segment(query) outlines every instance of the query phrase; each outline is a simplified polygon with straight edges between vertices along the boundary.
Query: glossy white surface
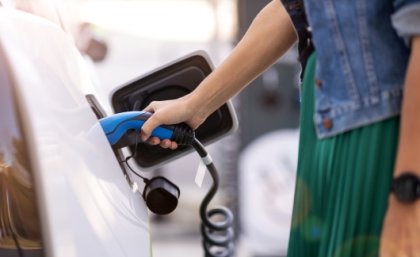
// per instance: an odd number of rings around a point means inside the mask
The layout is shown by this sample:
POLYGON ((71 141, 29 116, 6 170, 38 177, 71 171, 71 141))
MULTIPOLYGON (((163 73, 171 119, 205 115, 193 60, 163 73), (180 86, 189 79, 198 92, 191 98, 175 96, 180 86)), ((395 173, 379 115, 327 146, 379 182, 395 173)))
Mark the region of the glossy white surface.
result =
POLYGON ((85 99, 85 93, 96 93, 90 79, 88 70, 70 38, 57 26, 44 19, 16 11, 0 9, 0 45, 5 51, 11 65, 19 100, 20 109, 24 119, 23 124, 26 133, 34 168, 35 178, 42 217, 46 252, 49 257, 135 256, 140 257, 150 256, 150 245, 148 215, 143 201, 139 193, 132 192, 101 129, 97 124, 97 120, 85 99))

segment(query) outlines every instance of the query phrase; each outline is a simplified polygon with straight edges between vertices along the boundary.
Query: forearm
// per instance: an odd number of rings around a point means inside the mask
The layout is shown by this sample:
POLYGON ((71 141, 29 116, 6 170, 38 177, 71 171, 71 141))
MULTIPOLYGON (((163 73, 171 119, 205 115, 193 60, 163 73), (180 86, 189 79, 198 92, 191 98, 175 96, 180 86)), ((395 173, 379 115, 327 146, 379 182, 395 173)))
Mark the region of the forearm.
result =
POLYGON ((399 142, 397 158, 394 176, 397 176, 405 171, 411 171, 420 175, 420 159, 419 155, 420 151, 420 36, 416 36, 412 41, 412 51, 407 71, 404 92, 404 97, 401 116, 401 121, 399 142))
POLYGON ((249 28, 245 35, 225 61, 203 81, 199 87, 190 95, 191 105, 201 116, 206 117, 214 111, 221 105, 237 93, 277 60, 282 55, 293 45, 297 38, 291 21, 286 11, 283 7, 280 0, 273 0, 258 14, 249 28))
MULTIPOLYGON (((394 176, 397 177, 407 170, 420 175, 420 159, 418 155, 420 151, 420 114, 419 116, 420 104, 420 36, 412 40, 411 54, 406 76, 402 109, 398 150, 394 176)), ((381 234, 380 255, 382 257, 408 256, 413 257, 419 252, 420 228, 420 201, 416 201, 412 203, 404 203, 396 197, 396 194, 390 194, 387 211, 384 220, 381 234)))

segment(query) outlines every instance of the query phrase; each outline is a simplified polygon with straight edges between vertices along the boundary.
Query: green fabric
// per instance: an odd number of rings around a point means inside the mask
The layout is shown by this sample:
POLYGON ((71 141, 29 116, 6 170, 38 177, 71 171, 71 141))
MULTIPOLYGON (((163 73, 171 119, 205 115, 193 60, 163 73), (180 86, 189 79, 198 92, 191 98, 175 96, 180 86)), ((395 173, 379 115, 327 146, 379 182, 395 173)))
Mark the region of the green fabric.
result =
POLYGON ((399 116, 369 125, 329 138, 321 140, 317 139, 313 120, 314 106, 314 91, 315 53, 308 61, 302 88, 301 123, 298 166, 295 198, 288 253, 288 257, 377 257, 381 229, 386 208, 392 176, 396 151, 399 125, 399 116))

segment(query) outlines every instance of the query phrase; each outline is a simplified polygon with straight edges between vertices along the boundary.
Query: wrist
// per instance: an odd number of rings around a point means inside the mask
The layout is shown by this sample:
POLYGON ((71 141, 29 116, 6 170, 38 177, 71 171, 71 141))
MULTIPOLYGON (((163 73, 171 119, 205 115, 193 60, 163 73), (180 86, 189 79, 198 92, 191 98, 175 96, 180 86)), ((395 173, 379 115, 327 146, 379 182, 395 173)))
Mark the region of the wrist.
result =
POLYGON ((192 117, 196 118, 197 119, 205 120, 213 112, 211 106, 210 96, 203 95, 202 92, 197 91, 199 90, 195 90, 186 96, 187 100, 187 106, 188 110, 192 113, 192 117))
POLYGON ((195 130, 200 124, 205 121, 210 114, 207 113, 205 105, 199 96, 195 94, 195 90, 189 94, 185 96, 184 97, 184 104, 185 112, 189 114, 187 115, 189 118, 188 123, 194 127, 195 130))

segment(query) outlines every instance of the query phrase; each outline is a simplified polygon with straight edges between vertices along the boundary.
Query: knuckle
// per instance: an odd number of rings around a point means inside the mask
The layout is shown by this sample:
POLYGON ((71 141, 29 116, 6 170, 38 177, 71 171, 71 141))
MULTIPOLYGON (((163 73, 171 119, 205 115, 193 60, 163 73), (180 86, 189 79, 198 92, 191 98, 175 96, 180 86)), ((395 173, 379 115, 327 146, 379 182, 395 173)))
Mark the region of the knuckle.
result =
POLYGON ((157 106, 158 102, 156 101, 152 101, 149 105, 154 108, 155 107, 157 106))
POLYGON ((162 120, 161 115, 160 117, 159 113, 156 113, 152 115, 149 119, 150 123, 154 124, 153 125, 153 126, 157 126, 157 125, 161 124, 162 120))

